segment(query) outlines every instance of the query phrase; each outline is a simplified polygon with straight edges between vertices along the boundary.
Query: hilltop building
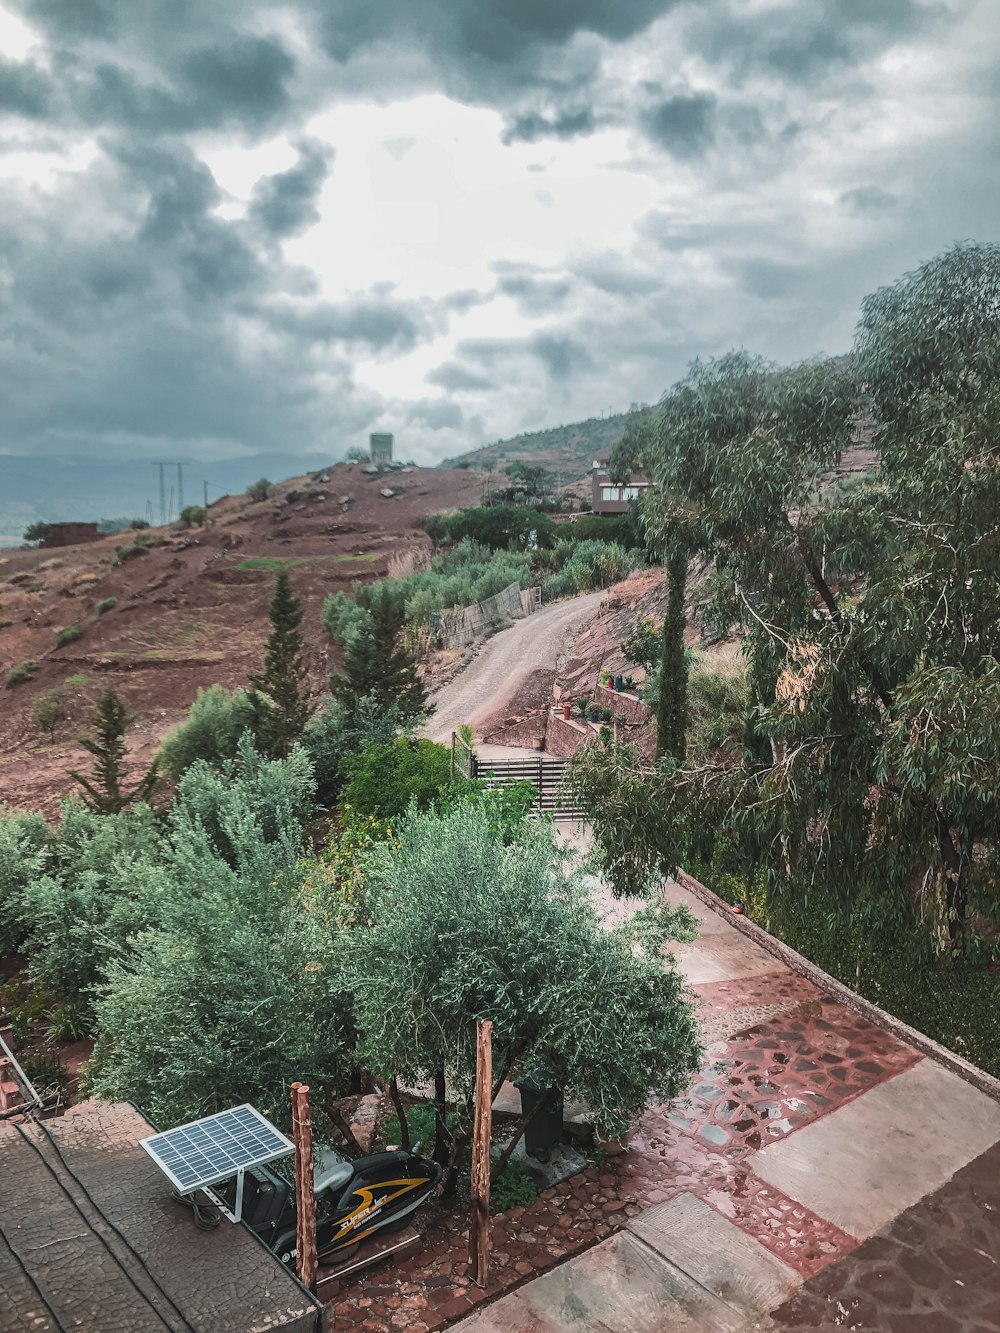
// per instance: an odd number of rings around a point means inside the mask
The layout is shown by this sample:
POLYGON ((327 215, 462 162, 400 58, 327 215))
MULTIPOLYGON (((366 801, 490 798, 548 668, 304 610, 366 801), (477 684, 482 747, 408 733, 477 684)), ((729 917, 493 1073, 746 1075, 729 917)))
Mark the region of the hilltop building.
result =
POLYGON ((607 460, 594 460, 592 467, 592 511, 596 514, 621 514, 627 512, 631 503, 637 500, 641 492, 650 486, 651 482, 642 473, 630 473, 626 483, 616 483, 611 480, 607 460))
POLYGON ((371 462, 383 464, 391 463, 393 459, 394 438, 392 433, 372 433, 369 437, 370 452, 371 462))
POLYGON ((55 548, 76 545, 99 540, 102 535, 98 530, 97 522, 60 522, 48 524, 45 535, 40 544, 44 548, 55 548))

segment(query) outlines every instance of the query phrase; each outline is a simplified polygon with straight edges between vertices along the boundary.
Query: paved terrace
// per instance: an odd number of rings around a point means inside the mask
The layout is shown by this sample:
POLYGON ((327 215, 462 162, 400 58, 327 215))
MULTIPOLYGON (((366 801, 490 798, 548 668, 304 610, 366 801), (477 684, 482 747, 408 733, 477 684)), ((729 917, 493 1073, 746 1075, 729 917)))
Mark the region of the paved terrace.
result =
POLYGON ((784 1330, 855 1328, 890 1333, 996 1333, 1000 1326, 1000 1104, 995 1083, 936 1053, 933 1046, 855 1005, 817 972, 802 975, 794 956, 767 951, 694 885, 670 885, 669 899, 687 904, 700 922, 699 938, 674 952, 698 1002, 707 1048, 704 1067, 683 1099, 647 1110, 630 1139, 630 1151, 545 1192, 531 1207, 494 1218, 492 1284, 483 1292, 467 1278, 465 1234, 449 1231, 449 1215, 433 1206, 423 1213, 424 1248, 394 1267, 375 1269, 342 1289, 331 1308, 335 1328, 428 1330, 456 1323, 463 1333, 518 1333, 784 1330))

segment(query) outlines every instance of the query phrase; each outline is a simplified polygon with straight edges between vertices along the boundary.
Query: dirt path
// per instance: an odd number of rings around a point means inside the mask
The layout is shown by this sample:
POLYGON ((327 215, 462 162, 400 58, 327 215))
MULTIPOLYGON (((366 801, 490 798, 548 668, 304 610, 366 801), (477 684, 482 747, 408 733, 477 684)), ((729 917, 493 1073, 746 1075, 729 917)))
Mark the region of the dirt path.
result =
POLYGON ((450 742, 451 733, 464 723, 473 724, 502 705, 503 701, 514 694, 521 679, 531 671, 540 667, 552 667, 571 645, 572 637, 596 613, 604 594, 595 592, 568 601, 556 603, 514 623, 512 627, 497 634, 484 645, 479 654, 459 676, 442 688, 434 698, 436 709, 423 734, 442 743, 450 742))

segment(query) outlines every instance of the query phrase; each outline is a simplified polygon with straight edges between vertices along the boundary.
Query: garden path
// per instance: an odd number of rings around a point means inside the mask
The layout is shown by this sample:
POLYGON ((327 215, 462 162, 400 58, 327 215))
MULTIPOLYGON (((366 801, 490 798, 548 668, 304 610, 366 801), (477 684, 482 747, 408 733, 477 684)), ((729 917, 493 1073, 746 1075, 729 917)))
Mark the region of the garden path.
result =
MULTIPOLYGON (((666 896, 689 906, 699 920, 700 936, 674 953, 698 1002, 707 1048, 702 1072, 676 1103, 650 1109, 630 1136, 630 1153, 609 1163, 582 1192, 594 1205, 611 1198, 620 1208, 616 1233, 457 1324, 463 1333, 651 1333, 655 1330, 829 1330, 845 1327, 891 1333, 996 1333, 1000 1319, 1000 1098, 968 1082, 921 1041, 919 1049, 892 1032, 870 1011, 858 1012, 815 974, 808 978, 733 927, 723 903, 674 883, 666 896)), ((558 1223, 547 1238, 562 1244, 558 1223)))

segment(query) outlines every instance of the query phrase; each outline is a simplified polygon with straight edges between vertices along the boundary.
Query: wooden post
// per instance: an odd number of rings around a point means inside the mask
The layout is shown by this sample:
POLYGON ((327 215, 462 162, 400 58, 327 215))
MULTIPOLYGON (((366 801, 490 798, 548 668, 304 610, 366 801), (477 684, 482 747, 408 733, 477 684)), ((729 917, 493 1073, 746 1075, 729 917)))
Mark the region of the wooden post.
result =
POLYGON ((472 1280, 484 1288, 488 1281, 491 1244, 489 1223, 492 1111, 492 1021, 480 1019, 477 1024, 476 1076, 472 1155, 471 1190, 470 1260, 472 1280))
POLYGON ((313 1144, 311 1112, 308 1086, 295 1081, 291 1086, 293 1134, 295 1148, 296 1202, 296 1268, 301 1282, 310 1292, 315 1290, 317 1263, 317 1237, 314 1183, 313 1144))

